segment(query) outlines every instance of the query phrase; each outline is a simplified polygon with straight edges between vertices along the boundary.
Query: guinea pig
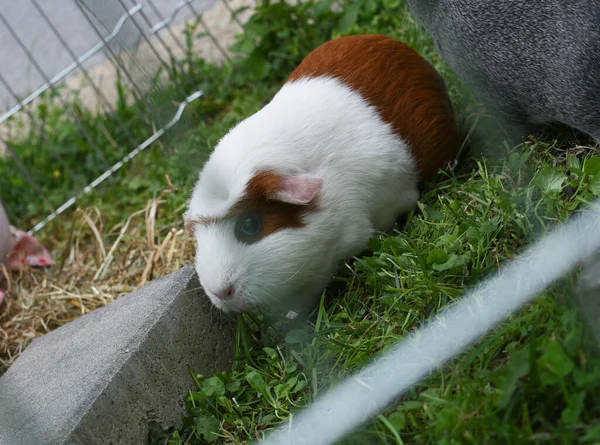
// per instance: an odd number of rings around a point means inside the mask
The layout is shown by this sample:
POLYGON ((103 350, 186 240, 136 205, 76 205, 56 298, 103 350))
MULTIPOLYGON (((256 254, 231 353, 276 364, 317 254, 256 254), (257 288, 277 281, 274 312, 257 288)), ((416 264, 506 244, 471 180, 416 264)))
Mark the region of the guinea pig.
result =
POLYGON ((263 307, 287 309, 305 308, 315 303, 332 279, 340 263, 364 251, 369 238, 377 232, 391 230, 397 217, 413 209, 419 197, 419 187, 457 154, 460 146, 456 118, 444 81, 431 64, 402 42, 380 35, 355 35, 331 40, 314 49, 298 66, 270 102, 259 111, 234 126, 218 143, 200 173, 185 214, 185 225, 197 241, 195 268, 201 284, 214 306, 224 311, 238 312, 263 307))
POLYGON ((510 141, 518 143, 522 137, 537 132, 543 125, 557 123, 569 126, 590 135, 600 144, 600 2, 596 0, 546 0, 526 1, 504 0, 408 0, 409 9, 432 37, 441 56, 503 127, 510 141))

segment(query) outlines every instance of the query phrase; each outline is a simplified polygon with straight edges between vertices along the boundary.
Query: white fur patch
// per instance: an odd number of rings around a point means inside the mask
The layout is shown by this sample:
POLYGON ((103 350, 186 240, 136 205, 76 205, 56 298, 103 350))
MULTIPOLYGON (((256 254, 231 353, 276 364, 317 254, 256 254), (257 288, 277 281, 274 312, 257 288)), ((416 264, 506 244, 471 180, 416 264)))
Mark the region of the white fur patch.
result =
POLYGON ((196 268, 203 285, 221 288, 226 284, 235 284, 236 293, 230 301, 212 301, 223 310, 236 310, 261 304, 274 304, 293 301, 301 302, 320 292, 331 277, 340 261, 362 252, 374 230, 385 231, 392 226, 398 214, 410 210, 418 199, 416 170, 406 144, 392 132, 391 128, 363 98, 335 78, 316 77, 285 84, 268 105, 233 128, 219 143, 204 167, 192 195, 187 213, 188 217, 221 218, 243 195, 248 181, 258 170, 271 169, 280 174, 310 174, 324 181, 318 195, 319 211, 306 216, 307 227, 279 231, 251 245, 242 244, 234 237, 233 222, 225 221, 205 227, 198 227, 195 233, 198 244, 196 268))

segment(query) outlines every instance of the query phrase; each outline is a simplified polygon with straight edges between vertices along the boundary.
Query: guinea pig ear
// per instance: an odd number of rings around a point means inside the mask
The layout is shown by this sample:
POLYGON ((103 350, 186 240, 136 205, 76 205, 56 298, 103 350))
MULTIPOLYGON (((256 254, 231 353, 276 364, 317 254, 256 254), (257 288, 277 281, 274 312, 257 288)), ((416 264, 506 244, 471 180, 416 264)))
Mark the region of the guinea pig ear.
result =
POLYGON ((279 184, 279 190, 271 194, 270 198, 286 203, 302 205, 307 205, 313 201, 318 193, 321 189, 323 184, 323 180, 317 177, 306 174, 301 175, 291 176, 281 176, 281 180, 279 184))

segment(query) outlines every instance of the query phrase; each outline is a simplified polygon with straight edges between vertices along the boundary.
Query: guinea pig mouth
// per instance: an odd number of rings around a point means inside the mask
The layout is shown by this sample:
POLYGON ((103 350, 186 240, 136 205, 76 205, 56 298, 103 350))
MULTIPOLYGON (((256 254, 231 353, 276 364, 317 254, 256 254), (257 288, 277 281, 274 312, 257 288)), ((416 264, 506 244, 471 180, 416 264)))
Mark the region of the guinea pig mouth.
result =
POLYGON ((228 313, 238 313, 250 311, 251 307, 243 304, 234 304, 227 302, 229 303, 224 304, 220 306, 216 306, 222 311, 228 313))
POLYGON ((251 305, 239 301, 235 299, 231 300, 224 301, 217 298, 210 298, 211 302, 215 307, 223 312, 228 313, 236 313, 245 312, 252 309, 251 305))

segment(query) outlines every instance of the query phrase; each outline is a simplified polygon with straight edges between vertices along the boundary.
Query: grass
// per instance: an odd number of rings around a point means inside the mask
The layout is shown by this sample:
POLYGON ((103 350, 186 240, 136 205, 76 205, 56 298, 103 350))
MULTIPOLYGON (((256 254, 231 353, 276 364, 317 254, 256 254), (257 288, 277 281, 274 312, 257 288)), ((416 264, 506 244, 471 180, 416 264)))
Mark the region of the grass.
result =
MULTIPOLYGON (((183 426, 166 437, 153 437, 155 443, 186 444, 245 444, 284 422, 350 373, 359 369, 517 254, 526 244, 584 207, 600 193, 600 163, 586 138, 558 138, 556 132, 538 136, 511 150, 498 145, 492 123, 439 58, 428 36, 416 25, 402 0, 354 1, 337 10, 333 1, 323 0, 295 5, 267 2, 260 7, 237 41, 238 59, 221 69, 191 56, 173 69, 190 91, 200 86, 209 94, 190 109, 178 130, 140 156, 108 187, 88 197, 74 214, 48 226, 43 239, 59 258, 59 266, 47 272, 27 271, 11 278, 11 292, 0 318, 0 374, 32 339, 113 300, 159 276, 169 273, 193 260, 193 241, 182 231, 181 216, 198 169, 216 142, 231 126, 266 103, 295 64, 319 42, 344 34, 382 32, 407 42, 443 72, 458 110, 461 130, 472 153, 453 170, 446 168, 428 188, 418 207, 394 236, 373 238, 372 253, 342 265, 341 272, 307 320, 275 320, 256 313, 241 315, 237 359, 232 370, 209 376, 194 375, 197 385, 188 393, 183 426)), ((344 444, 465 443, 600 443, 600 369, 590 336, 573 296, 576 273, 559 282, 471 348, 434 373, 374 419, 343 440, 344 444)), ((132 118, 146 115, 139 102, 123 100, 118 112, 130 121, 135 137, 143 137, 159 120, 132 118)), ((58 120, 45 128, 52 139, 61 135, 66 152, 82 144, 80 133, 61 120, 60 108, 49 113, 58 120)), ((91 130, 99 122, 114 133, 111 116, 80 115, 91 130)), ((44 211, 33 206, 18 209, 20 221, 33 221, 44 211)), ((160 105, 175 94, 167 84, 152 101, 160 105)), ((35 133, 18 146, 23 153, 34 152, 35 133)), ((61 181, 57 196, 71 185, 61 181)), ((118 144, 128 144, 125 134, 118 144)))
MULTIPOLYGON (((320 306, 305 324, 290 322, 265 324, 255 317, 244 316, 247 330, 262 347, 240 346, 239 362, 232 372, 196 377, 198 386, 187 395, 187 414, 183 429, 175 433, 169 444, 198 443, 241 444, 262 435, 350 373, 357 370, 399 340, 484 277, 496 271, 504 261, 514 257, 536 232, 545 231, 598 195, 598 157, 589 157, 589 151, 581 151, 577 160, 571 157, 570 164, 581 163, 577 179, 571 178, 577 192, 569 198, 562 197, 560 183, 567 180, 566 165, 546 166, 546 157, 555 157, 551 143, 532 140, 509 158, 505 164, 491 167, 479 158, 437 181, 397 235, 372 240, 373 253, 349 264, 339 278, 342 290, 325 292, 320 306)), ((344 440, 344 444, 453 443, 597 443, 600 439, 598 398, 600 387, 600 367, 589 336, 573 298, 574 274, 551 288, 489 335, 432 375, 371 422, 344 440)))

